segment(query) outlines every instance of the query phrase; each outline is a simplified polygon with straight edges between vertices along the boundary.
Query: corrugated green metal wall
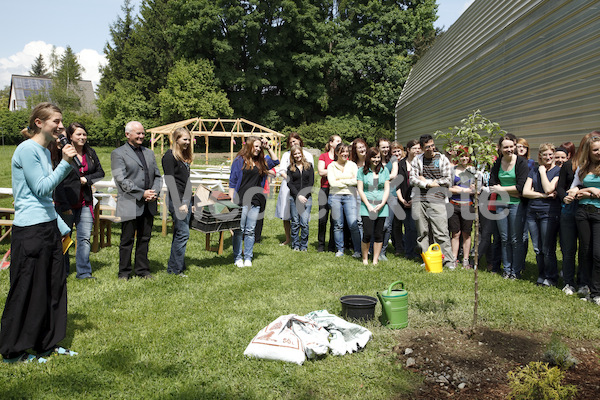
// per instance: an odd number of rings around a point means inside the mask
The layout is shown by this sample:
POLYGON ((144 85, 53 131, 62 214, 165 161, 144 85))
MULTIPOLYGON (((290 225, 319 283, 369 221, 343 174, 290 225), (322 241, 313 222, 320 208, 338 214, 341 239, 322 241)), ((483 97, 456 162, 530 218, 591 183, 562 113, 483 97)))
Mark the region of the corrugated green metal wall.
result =
POLYGON ((536 154, 539 144, 550 141, 557 145, 568 140, 578 144, 582 135, 600 127, 600 0, 536 0, 476 0, 450 28, 438 39, 427 53, 413 68, 396 106, 396 137, 402 144, 425 133, 431 134, 455 125, 475 109, 481 109, 483 115, 500 124, 502 128, 519 137, 525 137, 536 154))

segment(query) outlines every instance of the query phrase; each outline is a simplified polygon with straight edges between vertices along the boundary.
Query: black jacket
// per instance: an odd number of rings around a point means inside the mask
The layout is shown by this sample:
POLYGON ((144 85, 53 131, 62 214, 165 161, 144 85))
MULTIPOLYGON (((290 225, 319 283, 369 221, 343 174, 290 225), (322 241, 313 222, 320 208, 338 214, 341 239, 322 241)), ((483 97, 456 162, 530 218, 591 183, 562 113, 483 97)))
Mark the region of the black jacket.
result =
POLYGON ((406 157, 399 161, 398 162, 398 177, 402 176, 403 178, 402 182, 398 185, 397 189, 401 191, 400 192, 405 201, 410 201, 410 197, 412 188, 409 181, 409 174, 407 165, 408 161, 406 157))
POLYGON ((83 193, 83 198, 87 204, 91 204, 93 199, 91 187, 94 183, 102 179, 106 175, 95 152, 92 148, 88 148, 86 152, 86 160, 89 168, 83 176, 87 179, 87 183, 81 186, 80 179, 80 174, 73 162, 71 162, 72 169, 69 174, 56 188, 53 195, 56 211, 63 212, 73 208, 80 208, 80 194, 83 193))
MULTIPOLYGON (((309 168, 304 169, 301 171, 296 168, 295 171, 292 171, 290 166, 287 171, 287 184, 290 190, 290 194, 293 199, 296 199, 302 189, 307 188, 307 187, 312 188, 314 184, 314 171, 313 167, 309 163, 309 168)), ((307 198, 311 197, 311 192, 307 192, 309 193, 303 195, 307 198)))
POLYGON ((559 178, 556 189, 558 197, 561 201, 566 197, 568 189, 569 190, 574 179, 574 172, 572 168, 572 164, 571 160, 569 160, 563 164, 560 171, 559 178))
POLYGON ((169 149, 162 158, 163 173, 165 177, 165 181, 169 190, 169 194, 173 199, 176 192, 177 193, 181 202, 187 204, 187 200, 191 197, 191 191, 186 194, 185 190, 188 184, 190 173, 189 167, 182 161, 176 159, 171 149, 169 149), (176 186, 176 190, 172 186, 171 188, 172 182, 168 176, 173 176, 176 186))

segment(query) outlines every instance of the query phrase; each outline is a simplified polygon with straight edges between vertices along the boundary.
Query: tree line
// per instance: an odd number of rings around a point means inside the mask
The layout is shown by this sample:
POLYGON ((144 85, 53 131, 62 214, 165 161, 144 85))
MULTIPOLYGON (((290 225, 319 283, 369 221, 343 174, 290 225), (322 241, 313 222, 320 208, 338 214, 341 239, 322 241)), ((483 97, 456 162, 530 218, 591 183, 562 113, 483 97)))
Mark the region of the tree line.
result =
POLYGON ((101 117, 96 125, 105 138, 121 138, 124 124, 130 119, 138 119, 146 126, 153 126, 193 117, 243 117, 280 131, 302 130, 310 141, 324 143, 321 137, 335 132, 343 137, 392 135, 395 104, 412 66, 431 44, 439 32, 434 28, 437 6, 434 0, 162 0, 143 0, 137 15, 130 0, 125 0, 120 15, 110 27, 110 41, 104 48, 108 63, 102 70, 97 102, 101 117))

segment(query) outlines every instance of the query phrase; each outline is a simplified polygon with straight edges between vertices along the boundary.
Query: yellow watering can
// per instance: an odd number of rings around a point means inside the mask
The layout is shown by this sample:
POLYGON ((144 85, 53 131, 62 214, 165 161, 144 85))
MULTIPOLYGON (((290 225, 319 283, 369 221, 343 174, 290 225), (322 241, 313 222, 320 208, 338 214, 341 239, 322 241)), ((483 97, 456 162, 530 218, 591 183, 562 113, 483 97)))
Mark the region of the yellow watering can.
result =
POLYGON ((424 261, 425 265, 427 271, 433 273, 441 273, 442 271, 443 257, 440 245, 436 243, 430 245, 427 251, 421 254, 424 261))

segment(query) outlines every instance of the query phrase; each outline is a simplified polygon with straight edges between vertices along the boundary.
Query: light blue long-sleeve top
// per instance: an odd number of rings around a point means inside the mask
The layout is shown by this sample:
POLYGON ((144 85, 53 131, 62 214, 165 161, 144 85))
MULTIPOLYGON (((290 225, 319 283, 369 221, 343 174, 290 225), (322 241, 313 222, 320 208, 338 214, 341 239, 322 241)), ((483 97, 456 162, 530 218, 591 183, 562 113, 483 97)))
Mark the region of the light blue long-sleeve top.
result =
POLYGON ((56 169, 52 170, 50 151, 33 140, 29 139, 19 145, 13 154, 11 166, 12 174, 12 183, 15 211, 13 225, 23 227, 51 221, 57 219, 58 226, 62 235, 69 233, 70 229, 58 215, 54 207, 52 199, 52 192, 56 187, 68 174, 71 168, 70 164, 63 160, 59 164, 56 169))

